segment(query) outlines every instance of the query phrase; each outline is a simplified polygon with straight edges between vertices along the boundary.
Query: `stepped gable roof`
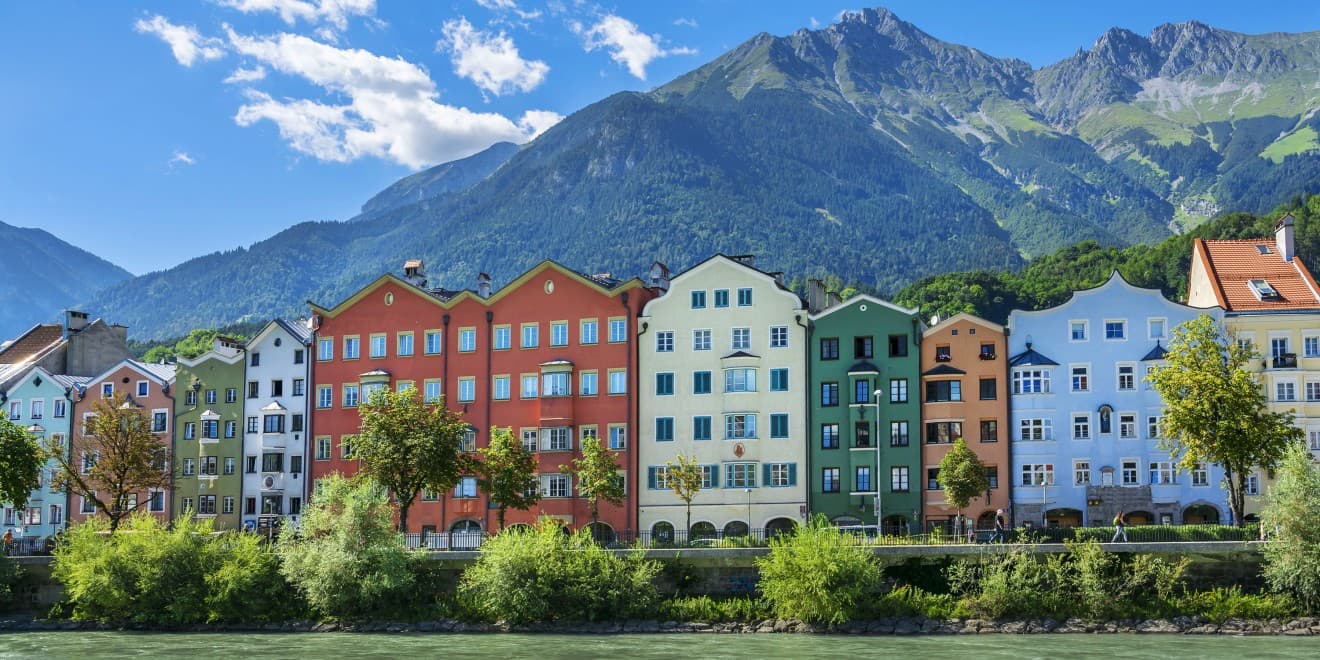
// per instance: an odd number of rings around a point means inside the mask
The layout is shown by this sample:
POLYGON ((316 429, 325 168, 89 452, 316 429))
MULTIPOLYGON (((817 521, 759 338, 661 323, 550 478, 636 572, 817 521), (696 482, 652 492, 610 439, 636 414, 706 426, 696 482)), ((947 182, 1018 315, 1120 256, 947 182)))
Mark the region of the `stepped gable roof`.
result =
POLYGON ((1265 238, 1242 240, 1206 240, 1197 238, 1194 242, 1194 256, 1202 260, 1207 269, 1217 302, 1228 311, 1251 311, 1320 309, 1320 290, 1313 276, 1296 256, 1290 261, 1284 261, 1278 252, 1275 239, 1265 238), (1263 278, 1278 294, 1277 299, 1262 299, 1255 294, 1249 281, 1263 278))
POLYGON ((1009 367, 1028 366, 1058 366, 1058 363, 1038 352, 1028 346, 1027 350, 1011 358, 1009 362, 1009 367))
POLYGON ((0 362, 11 364, 21 363, 42 353, 47 349, 63 340, 63 326, 59 324, 38 324, 29 329, 0 351, 0 362))
POLYGON ((1156 346, 1149 351, 1140 361, 1156 361, 1164 359, 1168 352, 1158 341, 1156 346))
POLYGON ((956 375, 964 375, 968 372, 946 364, 940 364, 920 374, 923 376, 956 375))

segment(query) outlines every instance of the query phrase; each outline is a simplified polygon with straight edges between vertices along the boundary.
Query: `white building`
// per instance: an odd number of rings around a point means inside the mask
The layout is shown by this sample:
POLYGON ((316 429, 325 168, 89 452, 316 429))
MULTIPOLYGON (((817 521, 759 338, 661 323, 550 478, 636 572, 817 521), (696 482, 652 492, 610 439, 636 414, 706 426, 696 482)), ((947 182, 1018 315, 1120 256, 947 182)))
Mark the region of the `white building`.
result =
POLYGON ((685 527, 686 507, 667 485, 666 463, 681 455, 694 457, 706 473, 705 485, 692 502, 693 537, 744 535, 750 530, 784 530, 806 517, 806 333, 809 315, 802 299, 785 288, 775 275, 755 269, 751 257, 715 256, 674 277, 667 294, 648 303, 639 319, 639 480, 639 528, 658 541, 685 527))
POLYGON ((298 525, 306 494, 306 482, 308 435, 308 392, 311 331, 304 323, 277 319, 269 323, 246 344, 247 360, 246 369, 244 447, 241 520, 245 528, 265 528, 278 520, 294 526, 298 525))

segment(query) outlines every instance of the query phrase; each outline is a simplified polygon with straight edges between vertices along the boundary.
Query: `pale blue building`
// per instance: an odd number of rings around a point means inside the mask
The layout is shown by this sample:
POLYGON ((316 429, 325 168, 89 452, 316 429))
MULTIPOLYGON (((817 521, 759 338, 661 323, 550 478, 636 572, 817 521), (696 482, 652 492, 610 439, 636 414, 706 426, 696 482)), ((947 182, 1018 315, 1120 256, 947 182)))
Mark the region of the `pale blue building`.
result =
POLYGON ((1012 485, 1012 509, 1016 525, 1079 526, 1109 525, 1119 509, 1127 513, 1129 524, 1169 524, 1228 521, 1222 468, 1206 464, 1190 472, 1179 470, 1176 460, 1158 447, 1162 399, 1144 377, 1161 364, 1172 328, 1206 313, 1222 323, 1222 308, 1198 309, 1171 302, 1159 291, 1134 287, 1115 272, 1103 286, 1075 293, 1067 303, 1041 311, 1012 311, 1008 321, 1012 485))
MULTIPOLYGON (((44 447, 49 439, 58 442, 64 451, 68 452, 72 414, 72 398, 77 387, 89 378, 52 374, 37 365, 13 381, 8 389, 0 393, 0 400, 10 420, 36 437, 44 447)), ((36 544, 64 529, 67 523, 67 494, 52 488, 52 481, 58 465, 52 460, 47 462, 42 471, 40 487, 32 491, 25 506, 19 509, 10 503, 0 504, 3 509, 0 530, 9 530, 26 544, 36 544)))

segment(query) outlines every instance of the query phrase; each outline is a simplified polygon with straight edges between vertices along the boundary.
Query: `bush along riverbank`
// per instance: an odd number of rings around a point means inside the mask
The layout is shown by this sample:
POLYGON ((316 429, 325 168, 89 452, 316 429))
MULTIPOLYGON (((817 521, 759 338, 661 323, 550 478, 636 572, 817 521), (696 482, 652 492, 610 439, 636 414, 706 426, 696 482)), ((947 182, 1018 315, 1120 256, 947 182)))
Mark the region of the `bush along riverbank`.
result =
POLYGON ((1065 554, 1015 552, 952 560, 942 567, 884 566, 873 553, 820 520, 772 541, 769 553, 757 559, 757 594, 723 599, 683 593, 682 571, 636 554, 606 552, 583 533, 569 533, 552 520, 496 535, 457 580, 417 553, 408 553, 391 527, 391 511, 381 491, 370 483, 330 479, 305 514, 301 536, 287 535, 273 548, 244 533, 212 534, 206 525, 181 520, 168 528, 143 515, 110 535, 92 523, 72 529, 56 550, 52 573, 65 587, 66 599, 44 619, 0 617, 0 630, 106 629, 415 632, 538 631, 572 633, 693 632, 830 632, 860 634, 920 634, 1133 632, 1320 635, 1320 619, 1285 588, 1249 594, 1238 587, 1195 590, 1184 576, 1187 560, 1107 553, 1094 541, 1068 543, 1065 554), (660 583, 677 585, 678 593, 661 594, 660 583))

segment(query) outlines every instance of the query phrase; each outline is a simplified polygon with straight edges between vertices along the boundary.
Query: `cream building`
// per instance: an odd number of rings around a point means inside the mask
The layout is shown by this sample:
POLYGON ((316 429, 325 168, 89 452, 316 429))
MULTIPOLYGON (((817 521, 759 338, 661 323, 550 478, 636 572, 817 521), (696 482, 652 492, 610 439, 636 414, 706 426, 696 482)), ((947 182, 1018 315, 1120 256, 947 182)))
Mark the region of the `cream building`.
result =
POLYGON ((639 475, 640 479, 639 527, 655 541, 667 541, 686 526, 686 506, 668 486, 666 464, 678 455, 693 456, 705 472, 705 483, 691 504, 693 537, 736 536, 788 529, 805 518, 807 473, 806 354, 808 312, 802 299, 785 288, 776 275, 755 269, 752 257, 715 256, 674 277, 667 294, 648 303, 639 318, 639 475))
MULTIPOLYGON (((1293 217, 1287 215, 1278 222, 1274 239, 1194 241, 1187 304, 1197 307, 1223 306, 1226 329, 1241 343, 1249 343, 1259 356, 1251 366, 1259 375, 1272 411, 1292 412, 1310 450, 1320 459, 1320 286, 1295 254, 1293 217)), ((1257 470, 1248 480, 1247 516, 1258 514, 1270 481, 1269 472, 1257 470)))

